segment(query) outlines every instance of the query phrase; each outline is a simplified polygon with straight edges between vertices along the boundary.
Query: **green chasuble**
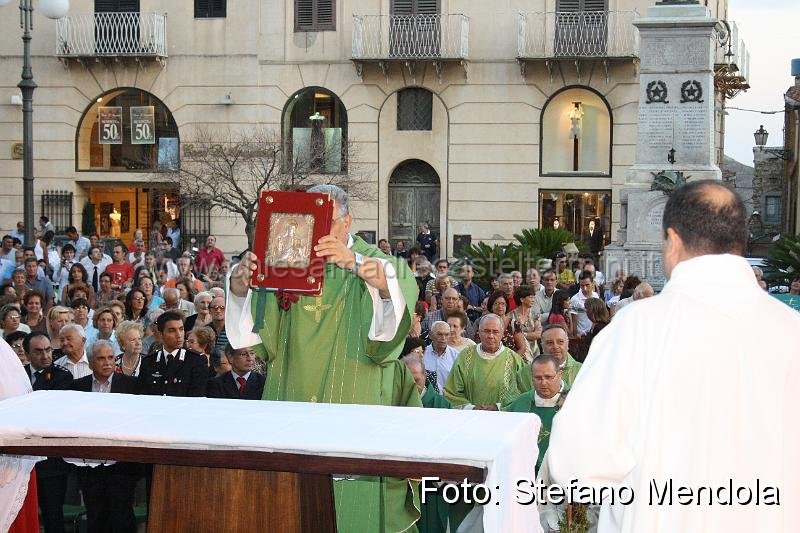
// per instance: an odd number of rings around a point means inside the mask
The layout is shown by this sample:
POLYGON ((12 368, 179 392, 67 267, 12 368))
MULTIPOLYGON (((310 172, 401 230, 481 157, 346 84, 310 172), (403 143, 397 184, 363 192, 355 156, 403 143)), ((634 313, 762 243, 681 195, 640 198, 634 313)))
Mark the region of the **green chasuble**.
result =
MULTIPOLYGON (((386 255, 354 235, 352 250, 363 255, 387 260, 394 266, 405 307, 394 338, 387 341, 372 341, 367 337, 375 310, 366 283, 354 274, 331 263, 326 264, 323 293, 318 297, 302 296, 286 311, 280 310, 275 292, 259 291, 253 295, 251 311, 263 345, 259 349, 267 364, 266 382, 262 399, 267 400, 384 405, 395 405, 395 392, 402 398, 403 380, 400 373, 395 391, 396 360, 410 328, 411 318, 419 290, 412 273, 405 262, 386 255)), ((407 480, 361 477, 356 480, 334 482, 338 532, 343 533, 407 531, 419 517, 419 500, 415 489, 407 480)), ((418 393, 416 400, 407 400, 419 406, 418 393)))
POLYGON ((460 407, 468 404, 477 405, 507 404, 518 395, 515 378, 517 373, 524 363, 521 357, 514 351, 502 345, 498 355, 490 359, 482 357, 479 353, 480 344, 463 349, 454 363, 445 385, 444 397, 455 407, 460 407))
MULTIPOLYGON (((558 409, 557 407, 544 407, 535 405, 535 390, 531 389, 521 395, 507 406, 503 410, 512 412, 533 413, 540 417, 541 425, 537 443, 538 449, 538 456, 536 466, 536 474, 538 472, 545 454, 549 445, 549 440, 552 427, 552 421, 558 409)), ((566 394, 566 390, 561 393, 566 394)))
MULTIPOLYGON (((563 371, 563 380, 567 388, 571 388, 574 381, 582 365, 578 362, 567 352, 566 362, 563 371)), ((533 390, 532 375, 531 367, 532 363, 528 363, 523 367, 519 371, 516 378, 518 390, 522 393, 533 390)))

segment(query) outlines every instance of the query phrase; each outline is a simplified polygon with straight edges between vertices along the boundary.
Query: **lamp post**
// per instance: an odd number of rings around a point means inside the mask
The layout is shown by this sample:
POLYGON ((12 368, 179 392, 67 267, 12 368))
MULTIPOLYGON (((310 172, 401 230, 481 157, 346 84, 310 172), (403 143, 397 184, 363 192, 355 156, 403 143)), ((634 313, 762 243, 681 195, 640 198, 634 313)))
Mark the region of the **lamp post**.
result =
MULTIPOLYGON (((33 0, 19 0, 20 20, 20 26, 23 30, 23 65, 21 79, 18 86, 22 93, 23 133, 23 216, 25 244, 33 245, 34 233, 33 172, 33 139, 32 134, 33 126, 32 122, 33 114, 33 92, 37 86, 34 81, 32 72, 30 44, 33 25, 33 0)), ((69 6, 69 0, 40 0, 39 8, 46 17, 53 19, 58 19, 63 17, 67 14, 69 6)), ((7 5, 12 0, 0 0, 0 7, 7 5)))
POLYGON ((762 124, 754 134, 755 143, 761 152, 765 152, 785 161, 791 160, 792 154, 792 149, 764 148, 767 142, 768 136, 768 131, 764 129, 762 124))

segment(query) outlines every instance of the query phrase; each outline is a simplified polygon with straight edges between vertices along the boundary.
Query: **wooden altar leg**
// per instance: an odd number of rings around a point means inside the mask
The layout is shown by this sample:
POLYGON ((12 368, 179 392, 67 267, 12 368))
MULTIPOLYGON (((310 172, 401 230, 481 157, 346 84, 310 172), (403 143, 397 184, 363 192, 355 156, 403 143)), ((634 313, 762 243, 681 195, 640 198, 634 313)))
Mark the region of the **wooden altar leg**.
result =
POLYGON ((147 525, 147 533, 176 533, 261 532, 300 533, 312 531, 324 533, 337 531, 331 477, 327 475, 233 469, 163 465, 154 465, 147 525))

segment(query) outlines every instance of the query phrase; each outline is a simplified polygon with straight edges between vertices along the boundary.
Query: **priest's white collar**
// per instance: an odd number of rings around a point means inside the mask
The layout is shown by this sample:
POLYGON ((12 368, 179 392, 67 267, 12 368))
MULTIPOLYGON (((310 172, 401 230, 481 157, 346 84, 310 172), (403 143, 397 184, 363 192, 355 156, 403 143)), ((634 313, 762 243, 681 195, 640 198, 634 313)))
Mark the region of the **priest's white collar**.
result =
POLYGON ((476 347, 478 355, 482 358, 490 360, 495 358, 504 350, 504 345, 501 343, 498 349, 494 352, 488 352, 483 349, 482 343, 479 343, 476 347))
POLYGON ((354 240, 351 234, 348 233, 348 238, 347 247, 348 249, 353 247, 354 243, 354 240))
POLYGON ((535 406, 540 407, 555 407, 564 389, 564 380, 561 381, 561 386, 558 393, 557 393, 552 397, 548 399, 541 398, 534 389, 534 402, 535 406))

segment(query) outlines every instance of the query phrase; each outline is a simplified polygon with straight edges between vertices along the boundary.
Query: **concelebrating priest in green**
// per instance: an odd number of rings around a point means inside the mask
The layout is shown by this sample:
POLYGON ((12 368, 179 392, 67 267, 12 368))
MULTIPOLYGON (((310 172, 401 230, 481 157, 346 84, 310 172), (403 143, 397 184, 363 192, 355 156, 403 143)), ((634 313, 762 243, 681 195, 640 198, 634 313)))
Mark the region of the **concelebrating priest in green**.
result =
POLYGON ((552 427, 553 418, 565 401, 569 390, 563 379, 563 373, 558 359, 552 355, 542 354, 534 359, 531 364, 526 366, 530 371, 533 385, 533 389, 522 394, 503 409, 512 412, 534 413, 541 419, 541 426, 537 441, 538 453, 536 468, 537 474, 549 445, 549 438, 552 427))
POLYGON ((445 384, 444 396, 454 408, 463 409, 491 410, 496 411, 516 398, 519 394, 516 382, 516 375, 525 362, 518 354, 501 343, 504 323, 500 316, 489 313, 480 319, 478 332, 480 343, 462 350, 455 361, 445 384))
MULTIPOLYGON (((320 239, 315 248, 317 254, 327 258, 322 295, 279 299, 275 292, 251 289, 250 279, 257 267, 255 254, 247 252, 230 277, 226 315, 226 332, 232 347, 256 346, 268 364, 263 400, 391 405, 395 398, 408 396, 392 390, 397 358, 410 328, 418 287, 410 270, 404 262, 387 255, 350 232, 352 221, 346 192, 334 185, 317 185, 308 191, 328 194, 335 204, 330 234, 320 239)), ((334 481, 338 532, 392 532, 409 530, 419 517, 419 500, 415 484, 407 480, 363 477, 354 480, 334 481)), ((414 405, 420 406, 418 395, 413 396, 414 405)))

